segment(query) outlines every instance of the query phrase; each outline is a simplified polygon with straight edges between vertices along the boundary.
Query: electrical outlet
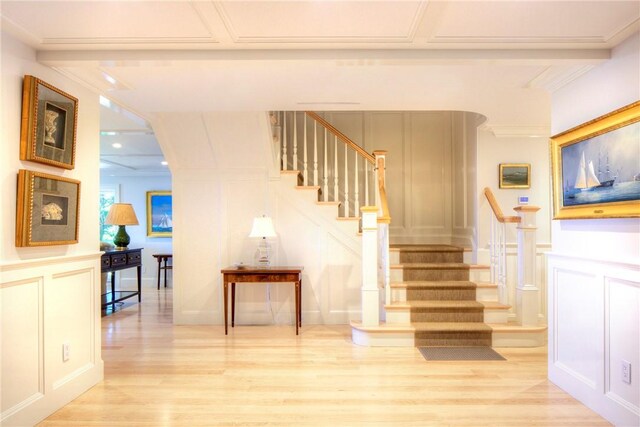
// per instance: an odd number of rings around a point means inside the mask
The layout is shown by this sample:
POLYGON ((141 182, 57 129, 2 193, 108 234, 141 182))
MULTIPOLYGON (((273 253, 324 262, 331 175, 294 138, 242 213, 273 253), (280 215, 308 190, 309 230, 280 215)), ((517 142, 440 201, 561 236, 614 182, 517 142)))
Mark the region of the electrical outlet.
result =
POLYGON ((627 361, 623 360, 622 361, 622 381, 628 384, 631 384, 631 363, 627 361))
POLYGON ((68 342, 64 342, 63 345, 62 353, 63 362, 65 362, 69 360, 70 356, 70 343, 68 342))

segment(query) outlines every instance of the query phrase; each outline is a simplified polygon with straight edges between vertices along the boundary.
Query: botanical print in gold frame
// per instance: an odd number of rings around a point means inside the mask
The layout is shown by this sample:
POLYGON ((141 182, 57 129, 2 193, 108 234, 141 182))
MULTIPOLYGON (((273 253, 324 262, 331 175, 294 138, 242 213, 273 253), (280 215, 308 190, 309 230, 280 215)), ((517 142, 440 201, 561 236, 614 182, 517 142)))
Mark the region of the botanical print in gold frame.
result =
POLYGON ((508 164, 499 164, 499 188, 504 189, 523 189, 530 188, 530 171, 531 167, 530 164, 520 163, 510 163, 508 164))
POLYGON ((80 181, 48 174, 26 170, 19 170, 16 218, 16 246, 21 247, 73 244, 78 243, 80 188, 80 181))
POLYGON ((20 156, 20 160, 26 160, 53 165, 67 169, 74 169, 78 107, 78 99, 35 77, 26 74, 23 84, 23 93, 20 156))
POLYGON ((173 219, 172 212, 172 198, 171 191, 147 191, 147 237, 172 237, 172 223, 173 219))
POLYGON ((553 185, 554 219, 584 219, 595 218, 640 217, 640 101, 629 105, 552 137, 550 144, 553 185))

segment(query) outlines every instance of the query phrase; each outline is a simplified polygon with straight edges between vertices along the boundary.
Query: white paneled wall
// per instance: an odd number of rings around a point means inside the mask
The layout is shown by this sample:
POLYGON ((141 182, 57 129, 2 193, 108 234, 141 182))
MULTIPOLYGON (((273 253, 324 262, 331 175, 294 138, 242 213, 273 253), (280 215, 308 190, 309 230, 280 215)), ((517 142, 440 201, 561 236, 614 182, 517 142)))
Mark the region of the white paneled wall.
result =
POLYGON ((100 311, 99 212, 99 97, 81 85, 38 63, 35 51, 3 32, 1 36, 2 100, 0 164, 0 190, 4 203, 0 211, 0 343, 1 356, 0 397, 0 424, 4 426, 22 426, 35 424, 78 396, 103 378, 103 364, 101 358, 100 311), (15 246, 16 196, 17 173, 20 168, 81 180, 79 239, 78 244, 19 248, 15 246), (79 102, 75 168, 70 170, 28 161, 21 161, 19 157, 23 76, 33 75, 78 98, 79 102), (71 347, 69 361, 62 361, 62 347, 65 342, 71 347))
POLYGON ((380 111, 376 112, 327 112, 321 113, 330 123, 369 152, 380 150, 388 150, 386 176, 391 217, 390 236, 392 243, 456 243, 471 247, 475 235, 476 171, 476 135, 482 116, 474 113, 454 112, 409 112, 380 111))
MULTIPOLYGON (((640 426, 640 267, 640 218, 634 218, 551 221, 552 251, 548 259, 549 305, 549 379, 617 426, 640 426), (621 380, 622 360, 631 362, 632 381, 628 385, 621 380)), ((552 133, 564 131, 640 99, 640 33, 637 32, 612 50, 611 59, 555 92, 552 97, 552 133)))
MULTIPOLYGON (((303 265, 302 308, 303 325, 318 323, 345 323, 360 316, 360 253, 357 221, 337 221, 338 209, 334 206, 320 206, 316 204, 317 194, 308 190, 296 190, 296 177, 292 175, 279 176, 277 163, 272 153, 271 131, 267 112, 237 112, 231 113, 160 114, 153 126, 161 146, 175 146, 178 141, 189 141, 201 149, 173 156, 172 150, 165 150, 173 175, 174 231, 173 237, 174 259, 174 321, 178 324, 223 324, 222 278, 219 270, 236 263, 255 264, 254 256, 259 241, 248 237, 254 217, 265 214, 272 217, 277 237, 271 240, 273 265, 303 265), (264 159, 274 159, 272 165, 264 159)), ((288 284, 248 284, 238 285, 236 303, 236 324, 293 324, 293 287, 288 284)))
POLYGON ((603 262, 592 259, 550 255, 548 263, 549 269, 549 378, 606 417, 617 425, 640 425, 640 270, 637 264, 603 262), (631 363, 631 384, 622 381, 622 361, 631 363))
POLYGON ((2 355, 1 419, 3 426, 18 426, 34 424, 102 379, 103 369, 100 350, 100 253, 87 255, 8 263, 0 265, 0 284, 2 355), (70 356, 67 362, 63 360, 63 346, 66 342, 70 347, 70 356))

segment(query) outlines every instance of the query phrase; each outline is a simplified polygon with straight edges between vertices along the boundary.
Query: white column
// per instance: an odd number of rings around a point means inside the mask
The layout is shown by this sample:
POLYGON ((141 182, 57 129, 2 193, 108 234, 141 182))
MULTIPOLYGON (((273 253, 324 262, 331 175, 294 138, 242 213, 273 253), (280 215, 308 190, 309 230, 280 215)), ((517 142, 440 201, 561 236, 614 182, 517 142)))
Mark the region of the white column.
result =
POLYGON ((362 222, 362 326, 369 327, 379 325, 380 295, 377 278, 378 263, 377 260, 378 245, 377 230, 377 207, 365 206, 361 208, 362 222))
POLYGON ((517 318, 522 326, 538 326, 539 302, 539 290, 536 283, 536 212, 541 208, 534 206, 519 206, 514 208, 521 220, 517 226, 517 251, 518 279, 516 293, 516 298, 517 318))

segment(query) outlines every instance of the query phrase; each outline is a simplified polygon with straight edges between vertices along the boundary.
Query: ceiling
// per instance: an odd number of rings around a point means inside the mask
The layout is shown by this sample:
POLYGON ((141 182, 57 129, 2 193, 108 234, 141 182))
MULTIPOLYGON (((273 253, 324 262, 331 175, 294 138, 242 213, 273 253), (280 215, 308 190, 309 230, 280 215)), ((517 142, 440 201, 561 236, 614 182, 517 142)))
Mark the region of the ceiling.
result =
MULTIPOLYGON (((151 122, 155 113, 242 110, 312 109, 319 110, 464 110, 484 113, 496 134, 508 128, 542 129, 549 126, 548 95, 610 57, 610 50, 640 28, 640 1, 549 1, 531 0, 495 1, 173 1, 1 1, 2 28, 38 50, 38 60, 107 97, 113 105, 120 105, 151 122), (507 104, 515 97, 522 99, 521 106, 507 104)), ((103 161, 147 169, 146 162, 157 169, 159 150, 151 147, 150 127, 141 119, 121 118, 122 108, 103 107, 102 132, 116 132, 102 137, 103 161), (127 143, 127 149, 112 149, 111 144, 116 137, 127 143)), ((124 166, 121 173, 133 173, 124 166)))

